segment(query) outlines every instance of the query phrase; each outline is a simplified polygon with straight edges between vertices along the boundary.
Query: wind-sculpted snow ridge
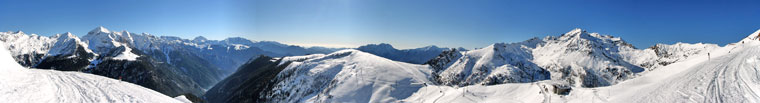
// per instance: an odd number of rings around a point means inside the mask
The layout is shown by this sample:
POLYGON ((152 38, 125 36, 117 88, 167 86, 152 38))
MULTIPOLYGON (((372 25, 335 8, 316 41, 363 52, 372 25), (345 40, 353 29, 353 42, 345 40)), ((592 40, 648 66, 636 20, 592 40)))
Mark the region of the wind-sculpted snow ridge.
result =
POLYGON ((287 56, 282 60, 296 60, 294 61, 282 61, 291 63, 277 75, 279 82, 274 86, 272 95, 266 96, 275 102, 391 102, 403 99, 409 96, 423 86, 432 83, 428 80, 430 72, 429 66, 412 64, 394 61, 367 53, 356 50, 344 50, 325 55, 307 56, 295 57, 298 59, 291 59, 287 56))
MULTIPOLYGON (((635 78, 624 81, 614 85, 594 88, 575 87, 569 90, 556 88, 553 81, 541 81, 533 83, 509 83, 489 86, 475 85, 461 87, 437 86, 426 86, 403 101, 428 103, 443 102, 542 102, 546 103, 557 102, 584 103, 594 102, 613 103, 662 103, 685 102, 713 103, 718 102, 741 103, 749 103, 760 102, 760 71, 760 41, 757 36, 760 35, 760 29, 746 38, 736 43, 732 43, 725 46, 709 49, 710 45, 694 44, 676 44, 676 46, 681 45, 683 51, 693 51, 685 48, 698 47, 702 46, 709 48, 699 52, 672 63, 647 72, 635 78), (568 91, 570 93, 561 95, 556 92, 568 91)), ((695 52, 684 52, 680 54, 687 54, 695 52)))
POLYGON ((11 103, 47 103, 52 102, 56 103, 79 102, 137 102, 160 103, 181 103, 172 98, 152 90, 136 85, 130 83, 90 74, 75 72, 65 72, 36 69, 27 69, 16 63, 5 47, 0 47, 0 65, 2 65, 0 76, 0 101, 11 103))

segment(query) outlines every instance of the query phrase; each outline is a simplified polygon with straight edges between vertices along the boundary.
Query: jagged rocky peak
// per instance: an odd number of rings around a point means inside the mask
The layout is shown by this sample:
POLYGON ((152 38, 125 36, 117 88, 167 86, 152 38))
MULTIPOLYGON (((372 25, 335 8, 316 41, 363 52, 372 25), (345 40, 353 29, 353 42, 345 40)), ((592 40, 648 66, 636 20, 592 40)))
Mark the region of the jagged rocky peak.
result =
POLYGON ((601 40, 603 41, 607 40, 614 41, 618 41, 622 39, 618 38, 608 35, 601 35, 598 33, 590 33, 583 29, 577 28, 574 29, 566 33, 561 35, 559 38, 559 40, 568 40, 570 41, 584 39, 593 41, 597 41, 601 40))
POLYGON ((566 42, 575 42, 573 43, 582 42, 588 42, 591 44, 596 45, 600 44, 605 45, 614 45, 624 47, 628 47, 636 49, 633 45, 626 42, 622 39, 620 37, 616 37, 609 35, 604 35, 594 32, 589 33, 585 30, 578 28, 576 28, 564 34, 558 38, 552 37, 545 38, 545 40, 558 40, 566 42))
POLYGON ((110 31, 104 27, 102 26, 98 26, 100 27, 97 27, 89 32, 87 33, 90 34, 105 33, 110 33, 110 31))
POLYGON ((57 39, 66 38, 78 38, 78 37, 69 32, 65 32, 65 33, 55 35, 59 38, 57 39))
POLYGON ((562 35, 562 37, 576 37, 584 35, 590 35, 586 32, 587 31, 580 28, 576 28, 562 35))

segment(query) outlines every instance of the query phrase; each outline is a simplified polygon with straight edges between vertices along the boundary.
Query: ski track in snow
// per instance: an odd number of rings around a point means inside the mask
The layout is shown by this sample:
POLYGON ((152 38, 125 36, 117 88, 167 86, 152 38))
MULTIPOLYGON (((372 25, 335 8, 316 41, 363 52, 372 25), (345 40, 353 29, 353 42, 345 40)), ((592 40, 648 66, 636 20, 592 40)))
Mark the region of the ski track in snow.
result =
POLYGON ((686 71, 673 76, 673 78, 662 81, 657 85, 653 85, 652 91, 648 92, 641 92, 645 95, 626 99, 635 100, 639 102, 676 102, 680 101, 703 102, 757 102, 760 98, 757 93, 755 87, 760 86, 760 79, 758 79, 758 73, 757 68, 752 66, 754 64, 747 64, 746 60, 756 58, 756 53, 760 53, 757 48, 747 48, 748 50, 742 51, 735 54, 728 54, 727 51, 721 51, 718 53, 724 53, 724 56, 711 58, 696 66, 694 66, 686 71))
POLYGON ((0 46, 0 63, 2 72, 0 72, 0 100, 4 103, 77 103, 81 102, 92 103, 111 103, 115 102, 122 103, 127 102, 132 103, 136 102, 143 103, 177 103, 178 101, 172 98, 152 90, 133 84, 96 75, 77 72, 65 72, 52 70, 32 69, 25 68, 15 62, 8 51, 4 47, 0 46))
POLYGON ((4 95, 0 95, 0 101, 11 102, 34 103, 70 103, 77 102, 100 103, 127 102, 151 102, 170 103, 179 102, 167 96, 143 87, 129 83, 89 74, 73 72, 64 72, 49 70, 42 70, 28 69, 3 75, 14 75, 17 77, 12 77, 4 76, 0 81, 0 87, 4 87, 0 91, 4 95))

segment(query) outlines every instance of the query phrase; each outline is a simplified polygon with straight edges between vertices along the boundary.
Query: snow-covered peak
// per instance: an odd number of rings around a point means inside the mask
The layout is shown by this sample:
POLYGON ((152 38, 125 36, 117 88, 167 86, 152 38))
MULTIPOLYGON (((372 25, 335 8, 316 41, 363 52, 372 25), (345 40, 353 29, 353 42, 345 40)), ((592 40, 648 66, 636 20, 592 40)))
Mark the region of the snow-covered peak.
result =
POLYGON ((98 26, 100 27, 97 27, 89 32, 87 33, 90 34, 105 33, 111 33, 109 30, 102 26, 98 26))
POLYGON ((563 81, 568 81, 567 84, 571 84, 576 86, 593 87, 610 85, 633 77, 635 73, 642 72, 644 69, 628 62, 620 52, 633 51, 637 50, 632 45, 625 42, 620 38, 607 35, 601 35, 597 33, 589 33, 579 29, 575 29, 565 34, 557 39, 550 37, 544 39, 545 44, 540 45, 532 50, 533 62, 544 69, 551 71, 565 71, 568 73, 552 73, 552 80, 563 81), (584 75, 587 77, 578 76, 576 75, 584 75))
POLYGON ((12 53, 12 55, 17 56, 27 54, 43 54, 47 52, 53 45, 56 41, 56 39, 54 38, 44 36, 34 35, 29 35, 25 34, 22 32, 0 32, 0 42, 4 42, 7 49, 9 49, 12 53))
POLYGON ((567 35, 577 35, 582 33, 586 31, 580 28, 574 28, 574 29, 564 34, 567 35))
POLYGON ((20 30, 19 30, 14 33, 16 34, 24 34, 24 32, 20 30))
POLYGON ((577 28, 568 32, 557 38, 550 36, 549 37, 544 39, 544 41, 554 41, 552 42, 547 42, 550 43, 556 43, 565 44, 569 43, 573 45, 582 45, 601 46, 606 48, 612 46, 617 46, 634 48, 633 45, 629 44, 624 41, 619 37, 614 37, 610 35, 604 35, 597 33, 593 32, 593 33, 586 32, 586 30, 582 30, 582 29, 577 28))
POLYGON ((604 38, 597 33, 589 33, 585 30, 578 28, 576 28, 572 30, 564 34, 563 34, 558 38, 561 40, 573 41, 577 41, 579 39, 584 39, 591 40, 600 38, 604 38))
POLYGON ((128 44, 133 42, 132 36, 128 32, 124 31, 127 34, 123 34, 123 32, 111 32, 101 26, 90 32, 86 35, 82 37, 89 46, 89 48, 98 54, 103 54, 107 52, 113 48, 128 44))
POLYGON ((199 43, 207 41, 208 39, 202 36, 197 36, 199 37, 195 37, 192 41, 196 43, 199 43))
MULTIPOLYGON (((356 50, 349 49, 339 51, 326 55, 315 54, 316 57, 311 57, 306 60, 293 62, 278 74, 278 77, 282 77, 277 85, 275 85, 272 96, 275 102, 283 102, 287 101, 298 102, 359 102, 391 102, 406 98, 405 95, 410 95, 425 84, 433 84, 426 78, 430 72, 429 66, 423 65, 417 65, 394 61, 356 50)), ((285 60, 297 60, 286 57, 285 60)), ((302 59, 305 57, 301 56, 296 59, 302 59)))
POLYGON ((75 37, 72 33, 68 32, 64 33, 61 35, 65 35, 67 37, 75 37))
POLYGON ((559 38, 576 38, 589 37, 590 35, 587 31, 580 28, 576 28, 564 34, 561 34, 563 35, 559 38))
POLYGON ((53 47, 47 52, 46 56, 54 56, 64 54, 70 54, 77 50, 77 47, 81 46, 82 47, 83 47, 86 52, 91 53, 93 52, 87 48, 89 46, 83 42, 76 36, 69 32, 65 32, 67 33, 58 34, 53 38, 57 38, 55 43, 53 47))

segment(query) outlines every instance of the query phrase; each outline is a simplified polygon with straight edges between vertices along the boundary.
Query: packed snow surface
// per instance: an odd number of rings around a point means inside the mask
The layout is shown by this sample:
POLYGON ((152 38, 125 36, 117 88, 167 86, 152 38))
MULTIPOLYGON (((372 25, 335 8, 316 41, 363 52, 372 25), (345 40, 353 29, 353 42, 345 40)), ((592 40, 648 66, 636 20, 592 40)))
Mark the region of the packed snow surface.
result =
POLYGON ((155 91, 133 84, 100 76, 76 72, 65 72, 49 70, 33 69, 26 69, 14 61, 5 47, 0 46, 0 65, 2 65, 0 76, 0 101, 6 102, 31 103, 78 103, 82 102, 97 103, 130 102, 153 103, 179 103, 179 101, 155 91))

